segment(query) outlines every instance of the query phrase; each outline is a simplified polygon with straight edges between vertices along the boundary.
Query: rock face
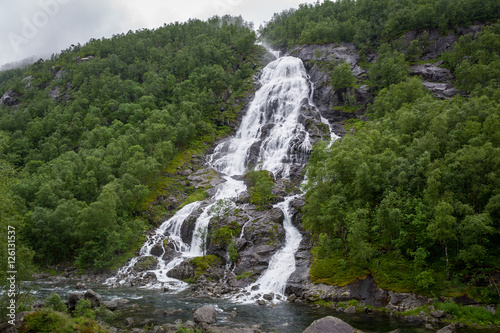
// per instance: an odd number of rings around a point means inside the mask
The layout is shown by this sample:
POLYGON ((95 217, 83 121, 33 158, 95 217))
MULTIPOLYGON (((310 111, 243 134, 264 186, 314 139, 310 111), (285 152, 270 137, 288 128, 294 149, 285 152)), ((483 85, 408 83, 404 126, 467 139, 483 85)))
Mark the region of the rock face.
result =
POLYGON ((19 104, 20 100, 22 96, 21 94, 13 90, 9 90, 4 93, 4 94, 0 99, 0 104, 3 104, 7 106, 13 106, 19 104))
POLYGON ((217 313, 216 309, 212 306, 208 305, 204 305, 204 306, 196 310, 193 315, 194 321, 197 323, 201 323, 214 324, 216 321, 217 317, 217 313))
POLYGON ((356 113, 346 112, 341 109, 334 109, 335 106, 349 105, 347 96, 354 95, 357 103, 360 107, 367 104, 372 98, 366 87, 351 89, 351 88, 335 90, 330 83, 330 71, 325 63, 338 63, 343 60, 350 65, 353 73, 358 79, 362 79, 367 73, 359 66, 360 57, 358 52, 353 43, 346 43, 334 44, 330 43, 321 45, 306 45, 298 47, 290 51, 290 54, 303 60, 311 80, 314 84, 314 91, 313 98, 315 105, 317 105, 321 115, 331 122, 336 122, 345 120, 356 117, 356 113))
MULTIPOLYGON (((282 247, 285 240, 285 231, 282 224, 284 216, 282 211, 278 208, 274 208, 264 211, 260 211, 254 206, 249 206, 245 213, 249 216, 249 220, 244 227, 242 238, 238 239, 236 243, 238 254, 238 259, 235 265, 234 274, 239 275, 245 272, 261 273, 268 267, 270 259, 274 253, 282 247)), ((241 280, 233 280, 230 284, 241 286, 248 284, 241 280)))
POLYGON ((328 316, 315 321, 302 333, 352 333, 356 332, 358 333, 362 333, 361 331, 356 329, 350 325, 338 318, 332 316, 328 316))

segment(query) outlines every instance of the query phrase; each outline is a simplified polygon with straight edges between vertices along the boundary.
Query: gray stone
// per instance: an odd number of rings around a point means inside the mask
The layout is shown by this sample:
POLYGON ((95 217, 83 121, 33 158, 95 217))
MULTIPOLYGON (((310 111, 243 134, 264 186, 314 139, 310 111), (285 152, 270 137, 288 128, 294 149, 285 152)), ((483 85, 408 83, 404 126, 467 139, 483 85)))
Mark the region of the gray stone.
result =
POLYGON ((129 317, 124 320, 125 324, 125 325, 130 326, 134 324, 134 319, 130 317, 129 317))
POLYGON ((13 90, 9 90, 4 93, 4 94, 0 99, 0 104, 3 104, 7 106, 13 106, 19 104, 20 100, 22 96, 21 94, 13 90))
POLYGON ((410 67, 410 74, 416 76, 421 76, 424 80, 434 82, 449 82, 453 79, 453 75, 452 75, 450 70, 436 66, 435 64, 425 63, 427 64, 422 64, 414 65, 410 67))
POLYGON ((83 294, 81 293, 69 293, 68 296, 67 302, 68 310, 70 311, 74 311, 79 300, 83 299, 83 294))
POLYGON ((294 302, 296 300, 297 296, 295 294, 291 294, 287 299, 288 302, 294 302))
POLYGON ((263 297, 264 299, 269 301, 273 300, 274 296, 274 294, 270 293, 272 294, 264 294, 263 297))
POLYGON ((194 318, 195 323, 201 323, 214 324, 216 321, 217 316, 217 312, 215 308, 212 306, 208 305, 204 305, 204 306, 196 310, 193 315, 193 320, 194 318))
POLYGON ((118 308, 118 303, 115 301, 103 301, 102 304, 108 309, 112 311, 116 310, 117 306, 118 308))
POLYGON ((86 287, 84 283, 80 282, 79 281, 76 285, 76 289, 86 289, 86 287))
POLYGON ((438 310, 434 311, 430 311, 430 315, 435 318, 439 318, 443 317, 445 313, 443 313, 445 312, 441 310, 438 310))
POLYGON ((356 312, 356 308, 354 306, 350 306, 346 308, 344 312, 348 314, 355 314, 356 312))
POLYGON ((458 90, 455 88, 449 83, 441 83, 425 81, 422 81, 422 84, 428 89, 432 91, 435 95, 437 97, 441 99, 449 99, 454 96, 458 94, 458 90))
POLYGON ((338 318, 332 316, 328 316, 315 321, 302 333, 352 333, 356 332, 358 333, 362 333, 361 331, 356 329, 350 325, 338 318))
POLYGON ((91 304, 91 307, 94 308, 99 307, 102 301, 102 299, 101 295, 90 289, 88 289, 83 296, 86 299, 90 300, 91 304))

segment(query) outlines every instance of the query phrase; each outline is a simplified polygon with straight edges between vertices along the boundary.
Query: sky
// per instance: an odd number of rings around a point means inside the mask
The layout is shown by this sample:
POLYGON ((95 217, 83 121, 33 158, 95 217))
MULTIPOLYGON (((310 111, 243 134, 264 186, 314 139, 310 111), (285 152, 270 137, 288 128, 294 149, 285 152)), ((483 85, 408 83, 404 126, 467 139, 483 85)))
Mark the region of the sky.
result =
POLYGON ((0 67, 8 63, 17 62, 29 57, 46 58, 67 48, 72 44, 83 44, 92 38, 110 37, 113 35, 144 28, 153 29, 176 21, 183 22, 191 18, 204 20, 215 15, 240 15, 247 21, 253 22, 256 28, 271 19, 274 13, 291 8, 297 8, 300 3, 313 3, 317 1, 299 0, 139 0, 22 0, 4 2, 0 16, 0 67))

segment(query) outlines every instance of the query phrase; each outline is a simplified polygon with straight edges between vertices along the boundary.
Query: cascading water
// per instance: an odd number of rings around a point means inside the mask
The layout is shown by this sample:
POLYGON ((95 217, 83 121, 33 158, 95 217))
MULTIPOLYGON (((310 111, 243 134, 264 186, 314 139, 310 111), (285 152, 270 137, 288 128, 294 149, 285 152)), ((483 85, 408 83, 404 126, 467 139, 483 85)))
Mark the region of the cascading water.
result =
MULTIPOLYGON (((128 265, 120 269, 116 277, 108 280, 108 284, 125 283, 133 276, 134 267, 141 258, 152 255, 152 250, 160 245, 165 253, 163 242, 167 237, 169 243, 173 242, 178 253, 177 257, 167 262, 160 256, 156 269, 141 274, 155 274, 158 281, 173 283, 167 276, 168 272, 187 258, 202 255, 202 240, 196 235, 209 225, 211 208, 220 199, 234 199, 247 189, 243 181, 234 179, 233 176, 242 175, 248 171, 249 166, 272 172, 276 178, 288 178, 292 164, 304 166, 312 146, 309 135, 299 120, 301 106, 310 102, 311 86, 302 61, 293 57, 282 57, 268 64, 261 72, 260 81, 261 86, 250 104, 235 136, 218 145, 209 159, 209 163, 215 170, 224 175, 225 182, 218 185, 215 196, 205 205, 201 214, 197 219, 191 244, 184 244, 180 234, 182 224, 194 211, 202 206, 202 202, 195 202, 185 206, 159 228, 154 235, 150 236, 140 251, 140 256, 131 260, 128 265)), ((259 289, 259 293, 271 293, 283 296, 287 279, 295 269, 294 255, 298 248, 302 238, 297 229, 292 225, 288 211, 289 202, 296 197, 292 195, 274 206, 283 210, 286 237, 285 246, 273 255, 268 268, 264 273, 247 291, 259 289)), ((260 296, 252 295, 254 299, 260 296)), ((184 287, 182 282, 179 288, 184 287)))

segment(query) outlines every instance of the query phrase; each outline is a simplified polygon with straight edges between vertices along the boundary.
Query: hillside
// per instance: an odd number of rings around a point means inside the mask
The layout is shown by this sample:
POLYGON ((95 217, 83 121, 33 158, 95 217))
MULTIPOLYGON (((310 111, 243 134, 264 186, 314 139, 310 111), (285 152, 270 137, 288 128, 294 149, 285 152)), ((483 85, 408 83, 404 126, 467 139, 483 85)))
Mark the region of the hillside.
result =
MULTIPOLYGON (((215 17, 206 21, 192 20, 113 36, 74 46, 28 67, 0 72, 0 219, 2 233, 15 229, 18 281, 29 279, 34 270, 57 270, 74 279, 87 273, 114 274, 114 287, 120 280, 130 287, 161 283, 167 277, 190 283, 192 292, 202 296, 238 293, 244 288, 261 306, 285 300, 333 305, 349 301, 401 312, 438 298, 469 304, 496 304, 500 303, 500 6, 495 0, 397 0, 319 1, 277 14, 258 32, 261 41, 290 56, 275 60, 257 40, 257 35, 241 17, 215 17), (288 230, 297 228, 292 253, 282 291, 260 292, 258 281, 266 274, 276 253, 289 244, 288 230), (178 229, 175 235, 156 228, 172 219, 178 229), (169 270, 161 265, 179 258, 186 260, 169 270), (402 295, 416 301, 407 306, 397 302, 402 295), (340 138, 330 143, 329 127, 340 138), (205 228, 198 228, 198 219, 204 219, 205 228)), ((8 267, 7 253, 0 254, 0 278, 6 282, 8 267)), ((498 316, 484 319, 483 325, 499 324, 498 316)), ((5 237, 0 246, 8 247, 5 237)))

